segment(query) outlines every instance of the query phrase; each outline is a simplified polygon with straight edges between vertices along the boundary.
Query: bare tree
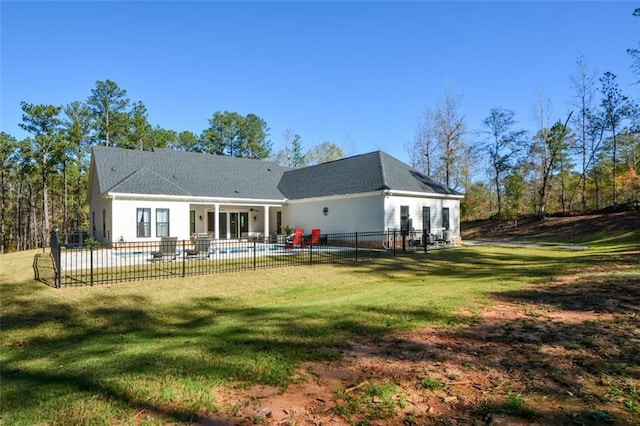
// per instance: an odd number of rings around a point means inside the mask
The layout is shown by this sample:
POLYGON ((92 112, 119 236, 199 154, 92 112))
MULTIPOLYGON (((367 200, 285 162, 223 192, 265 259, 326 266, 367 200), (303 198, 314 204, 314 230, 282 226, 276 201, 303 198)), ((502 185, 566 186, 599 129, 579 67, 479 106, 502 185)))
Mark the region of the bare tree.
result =
POLYGON ((434 123, 434 114, 429 108, 425 108, 424 112, 419 116, 416 131, 413 142, 408 145, 407 150, 410 156, 413 167, 431 177, 434 177, 435 166, 438 156, 438 148, 434 123))
POLYGON ((597 131, 593 115, 595 91, 596 72, 589 70, 585 56, 580 56, 576 61, 578 69, 577 75, 571 77, 571 84, 575 92, 574 105, 578 112, 575 116, 572 122, 576 130, 576 150, 581 160, 581 175, 579 180, 573 190, 569 202, 569 208, 571 211, 574 195, 576 194, 578 187, 581 187, 581 206, 583 211, 587 210, 587 172, 592 163, 599 148, 602 137, 602 132, 597 131))
POLYGON ((442 181, 447 187, 460 186, 463 179, 459 175, 457 166, 462 160, 466 152, 463 140, 466 130, 464 119, 459 112, 461 96, 455 97, 448 86, 446 87, 444 97, 438 100, 434 111, 427 107, 424 112, 419 118, 416 134, 413 141, 407 147, 413 166, 427 175, 442 181))
POLYGON ((495 187, 497 199, 498 209, 497 215, 500 220, 502 216, 503 200, 502 201, 504 178, 515 166, 522 141, 525 134, 524 130, 516 131, 512 130, 516 122, 512 111, 499 108, 495 108, 490 111, 490 114, 483 122, 486 129, 487 138, 484 148, 488 155, 491 166, 493 183, 495 187))
POLYGON ((612 168, 613 174, 613 205, 617 206, 617 145, 618 133, 622 125, 623 121, 632 116, 632 112, 634 108, 628 97, 622 94, 617 83, 615 74, 608 71, 600 78, 602 98, 600 105, 601 109, 601 118, 602 128, 611 131, 612 139, 612 158, 613 164, 612 168))

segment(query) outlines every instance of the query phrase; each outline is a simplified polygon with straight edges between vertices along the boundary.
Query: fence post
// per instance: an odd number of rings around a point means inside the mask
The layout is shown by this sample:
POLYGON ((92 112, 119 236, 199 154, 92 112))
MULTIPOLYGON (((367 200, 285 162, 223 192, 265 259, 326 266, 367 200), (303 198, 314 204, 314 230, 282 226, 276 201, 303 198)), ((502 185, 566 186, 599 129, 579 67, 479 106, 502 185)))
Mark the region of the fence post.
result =
POLYGON ((397 238, 396 229, 394 229, 393 232, 393 252, 394 258, 396 255, 396 244, 397 238))
POLYGON ((309 265, 312 265, 313 263, 313 259, 312 255, 313 250, 313 246, 310 242, 309 244, 309 255, 310 253, 309 260, 309 265))
POLYGON ((356 231, 355 236, 355 260, 358 261, 358 234, 356 231))
POLYGON ((256 248, 256 241, 254 238, 253 243, 253 269, 256 270, 257 259, 256 248))
POLYGON ((428 243, 427 234, 427 230, 425 229, 423 229, 423 238, 422 236, 423 246, 424 246, 423 249, 426 254, 427 252, 427 247, 428 243))
POLYGON ((185 253, 186 247, 186 240, 182 240, 182 277, 183 279, 186 275, 186 251, 185 253))
POLYGON ((59 238, 58 231, 59 230, 55 229, 51 231, 50 238, 51 254, 53 259, 54 265, 54 288, 61 288, 61 257, 60 248, 61 244, 59 238))
POLYGON ((94 277, 93 258, 93 244, 91 244, 90 247, 90 285, 93 286, 94 282, 94 277))

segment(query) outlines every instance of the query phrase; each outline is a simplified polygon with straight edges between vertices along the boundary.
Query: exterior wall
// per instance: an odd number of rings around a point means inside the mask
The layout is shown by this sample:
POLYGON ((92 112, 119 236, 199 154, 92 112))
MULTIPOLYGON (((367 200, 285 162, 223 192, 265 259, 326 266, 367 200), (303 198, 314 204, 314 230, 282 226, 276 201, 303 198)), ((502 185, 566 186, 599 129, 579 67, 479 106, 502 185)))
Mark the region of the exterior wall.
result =
POLYGON ((403 196, 394 195, 386 197, 385 202, 385 229, 391 228, 400 229, 400 206, 409 206, 409 216, 412 220, 412 224, 413 228, 418 230, 423 228, 422 217, 422 207, 430 207, 431 225, 431 229, 432 233, 442 232, 442 209, 446 207, 449 208, 449 217, 450 229, 454 237, 460 237, 460 202, 458 199, 426 198, 403 196))
POLYGON ((322 233, 332 233, 378 231, 384 230, 384 202, 381 192, 367 196, 316 200, 292 201, 283 211, 283 227, 287 225, 292 228, 304 228, 306 233, 310 233, 311 229, 320 228, 322 233), (328 210, 328 215, 323 214, 325 206, 328 210))
POLYGON ((160 239, 156 234, 156 208, 169 208, 169 235, 173 237, 178 237, 179 240, 190 238, 189 225, 189 203, 183 202, 139 200, 120 200, 116 199, 111 201, 112 211, 112 226, 111 241, 113 242, 118 241, 122 238, 125 242, 144 241, 156 241, 160 239), (137 208, 147 208, 151 209, 151 236, 148 238, 138 238, 136 218, 137 208))
POLYGON ((104 242, 108 242, 112 233, 111 208, 110 200, 103 198, 99 192, 99 187, 95 173, 92 173, 92 180, 90 188, 91 192, 88 194, 89 208, 89 228, 88 232, 90 236, 104 242))

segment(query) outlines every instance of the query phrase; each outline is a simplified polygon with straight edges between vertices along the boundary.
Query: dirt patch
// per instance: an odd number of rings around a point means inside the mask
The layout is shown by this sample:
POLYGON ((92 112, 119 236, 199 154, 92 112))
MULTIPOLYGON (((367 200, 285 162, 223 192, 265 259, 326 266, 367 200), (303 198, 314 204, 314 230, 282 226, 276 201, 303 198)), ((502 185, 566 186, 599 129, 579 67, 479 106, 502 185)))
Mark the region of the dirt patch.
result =
MULTIPOLYGON (((566 310, 553 304, 550 294, 533 289, 522 294, 522 301, 502 301, 488 308, 480 308, 472 317, 473 324, 458 330, 427 328, 382 337, 377 342, 355 341, 342 350, 342 360, 331 363, 307 363, 300 370, 297 382, 286 389, 254 387, 241 392, 227 390, 221 400, 233 415, 215 423, 206 423, 205 418, 200 424, 342 425, 357 424, 393 425, 402 424, 640 424, 639 393, 640 385, 640 319, 629 309, 613 302, 608 310, 604 304, 597 303, 596 309, 566 310), (397 386, 397 407, 392 417, 368 420, 357 412, 348 416, 338 414, 337 406, 345 395, 357 395, 364 384, 390 384, 397 386)), ((639 310, 640 306, 635 305, 629 308, 639 310)), ((563 288, 555 288, 560 295, 563 288)))
POLYGON ((564 241, 590 235, 628 230, 637 230, 640 225, 640 210, 619 213, 584 215, 576 216, 548 217, 542 221, 536 218, 523 218, 518 220, 517 224, 513 221, 484 220, 461 223, 461 235, 463 240, 521 240, 534 239, 538 241, 564 241))
MULTIPOLYGON (((338 361, 327 363, 306 363, 299 370, 294 383, 285 389, 257 386, 242 390, 221 387, 215 390, 222 411, 215 415, 204 415, 198 425, 420 425, 424 424, 469 425, 569 424, 573 425, 640 424, 640 289, 637 273, 624 274, 625 270, 636 270, 639 259, 635 256, 632 260, 613 265, 598 265, 544 284, 537 284, 515 292, 496 294, 494 304, 458 313, 468 318, 468 325, 456 329, 431 327, 376 337, 368 336, 337 349, 343 357, 338 361), (355 402, 374 406, 384 403, 383 396, 366 394, 367 389, 393 385, 394 412, 375 419, 370 408, 348 405, 355 402), (612 271, 624 272, 612 277, 612 271)), ((600 216, 588 217, 584 223, 576 218, 550 218, 546 221, 520 225, 517 229, 493 229, 488 225, 467 228, 467 238, 530 237, 536 228, 536 238, 567 236, 595 229, 636 229, 640 220, 638 213, 622 213, 609 220, 600 216)))

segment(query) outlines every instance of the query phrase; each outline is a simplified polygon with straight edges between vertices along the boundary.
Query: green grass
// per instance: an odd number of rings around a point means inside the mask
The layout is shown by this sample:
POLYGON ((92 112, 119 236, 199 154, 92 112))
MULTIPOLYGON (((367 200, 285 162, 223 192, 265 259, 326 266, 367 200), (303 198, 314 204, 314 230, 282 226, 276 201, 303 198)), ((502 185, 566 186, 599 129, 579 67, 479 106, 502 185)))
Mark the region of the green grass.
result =
POLYGON ((446 383, 436 379, 428 378, 430 377, 426 377, 421 379, 418 383, 418 387, 422 389, 436 390, 440 390, 445 388, 446 387, 446 383))
MULTIPOLYGON (((224 407, 211 390, 222 384, 239 388, 261 383, 285 388, 293 381, 297 370, 304 361, 331 361, 340 357, 339 349, 355 339, 373 340, 398 331, 428 325, 459 328, 473 320, 459 312, 492 302, 499 294, 512 294, 530 283, 542 283, 591 265, 616 265, 640 254, 637 237, 634 244, 604 244, 581 252, 547 249, 520 249, 493 247, 462 248, 375 259, 352 264, 286 268, 74 288, 53 289, 33 280, 32 263, 35 251, 0 256, 1 330, 0 353, 2 384, 0 391, 0 424, 156 424, 193 422, 200 414, 216 412, 224 407)), ((638 275, 638 265, 632 271, 622 270, 618 273, 638 275)), ((637 398, 632 399, 634 410, 637 398)))
POLYGON ((403 408, 407 405, 404 397, 397 386, 391 383, 364 383, 350 391, 347 389, 342 389, 337 392, 337 400, 335 411, 348 420, 356 424, 360 424, 364 421, 375 419, 385 419, 394 416, 397 408, 403 408))
POLYGON ((516 394, 510 391, 509 390, 503 402, 491 404, 485 404, 482 410, 485 415, 491 413, 502 414, 529 419, 533 419, 538 416, 538 413, 534 410, 528 407, 524 399, 521 394, 516 394))

